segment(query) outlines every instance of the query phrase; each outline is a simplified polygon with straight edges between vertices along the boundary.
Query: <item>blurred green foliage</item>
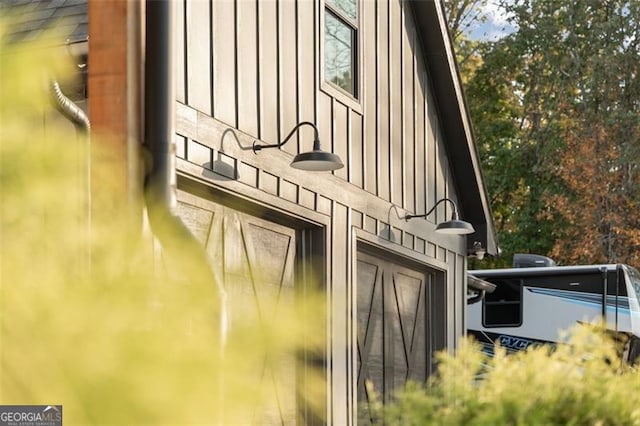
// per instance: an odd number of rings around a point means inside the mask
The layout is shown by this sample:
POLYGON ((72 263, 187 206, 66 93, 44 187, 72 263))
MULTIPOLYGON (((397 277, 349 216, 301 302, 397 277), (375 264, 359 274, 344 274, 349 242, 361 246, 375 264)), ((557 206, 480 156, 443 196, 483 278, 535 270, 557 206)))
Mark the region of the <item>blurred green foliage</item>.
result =
MULTIPOLYGON (((324 404, 324 370, 305 368, 303 381, 299 366, 300 354, 315 354, 320 360, 324 349, 324 302, 320 296, 306 294, 303 302, 278 305, 277 314, 261 322, 247 311, 247 301, 232 300, 227 308, 234 322, 222 348, 218 326, 219 310, 197 286, 172 278, 169 269, 181 259, 163 259, 154 248, 153 237, 144 231, 130 232, 135 219, 119 216, 106 225, 89 221, 90 198, 87 182, 87 147, 64 118, 52 110, 48 92, 50 78, 73 75, 72 66, 61 58, 60 50, 36 43, 0 46, 0 404, 63 404, 65 424, 259 424, 279 422, 278 411, 297 410, 302 406, 322 417, 324 404), (294 394, 287 399, 273 391, 275 385, 294 394), (282 407, 287 401, 295 407, 282 407)), ((265 312, 277 312, 268 306, 279 301, 260 300, 265 312)), ((99 149, 100 144, 93 137, 91 150, 99 149)))
POLYGON ((371 419, 393 425, 640 425, 640 369, 623 363, 618 355, 620 347, 605 333, 592 327, 581 327, 573 330, 568 343, 554 347, 543 345, 509 355, 504 348, 497 348, 493 359, 482 353, 478 344, 470 340, 463 340, 455 356, 444 353, 440 354, 438 373, 424 386, 413 383, 399 393, 395 402, 384 407, 374 402, 369 413, 371 419))

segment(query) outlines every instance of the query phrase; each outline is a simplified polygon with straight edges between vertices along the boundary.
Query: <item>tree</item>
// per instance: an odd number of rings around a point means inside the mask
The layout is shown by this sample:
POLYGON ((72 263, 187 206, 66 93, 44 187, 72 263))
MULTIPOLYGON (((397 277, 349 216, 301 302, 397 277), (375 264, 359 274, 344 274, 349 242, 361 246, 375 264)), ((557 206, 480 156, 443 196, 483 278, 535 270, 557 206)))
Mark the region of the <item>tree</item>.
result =
POLYGON ((495 42, 482 42, 476 50, 481 56, 478 68, 465 79, 468 99, 504 259, 494 261, 495 266, 509 263, 514 252, 533 252, 550 255, 562 263, 626 262, 637 263, 640 226, 635 214, 640 189, 637 167, 634 160, 638 156, 640 127, 638 74, 640 70, 638 56, 640 3, 624 0, 567 2, 544 2, 532 0, 500 1, 516 31, 495 42))
POLYGON ((466 81, 473 74, 475 69, 479 66, 481 58, 478 50, 483 44, 470 38, 469 34, 473 27, 485 21, 486 17, 482 11, 488 0, 449 0, 444 3, 450 35, 453 42, 457 60, 463 81, 466 81))

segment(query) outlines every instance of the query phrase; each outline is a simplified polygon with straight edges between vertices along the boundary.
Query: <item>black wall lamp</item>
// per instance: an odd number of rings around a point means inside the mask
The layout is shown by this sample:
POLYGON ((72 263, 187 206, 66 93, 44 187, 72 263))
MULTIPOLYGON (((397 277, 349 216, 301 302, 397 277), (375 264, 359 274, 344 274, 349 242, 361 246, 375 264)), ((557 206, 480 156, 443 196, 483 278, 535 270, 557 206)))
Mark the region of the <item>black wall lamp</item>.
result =
POLYGON ((440 233, 461 235, 474 233, 475 231, 472 225, 468 222, 460 220, 459 218, 456 204, 450 198, 442 198, 426 213, 417 215, 407 215, 401 218, 407 220, 415 218, 424 218, 431 214, 436 209, 438 205, 444 202, 449 202, 453 207, 452 220, 440 223, 436 226, 435 231, 440 233))
POLYGON ((309 171, 330 171, 339 169, 345 166, 338 155, 321 150, 317 127, 313 123, 305 121, 296 125, 282 142, 276 144, 264 145, 258 145, 256 140, 253 144, 253 150, 256 155, 259 150, 270 148, 279 148, 288 142, 294 134, 301 126, 306 125, 311 126, 314 130, 314 137, 313 150, 308 152, 301 153, 295 156, 290 166, 297 169, 309 171))

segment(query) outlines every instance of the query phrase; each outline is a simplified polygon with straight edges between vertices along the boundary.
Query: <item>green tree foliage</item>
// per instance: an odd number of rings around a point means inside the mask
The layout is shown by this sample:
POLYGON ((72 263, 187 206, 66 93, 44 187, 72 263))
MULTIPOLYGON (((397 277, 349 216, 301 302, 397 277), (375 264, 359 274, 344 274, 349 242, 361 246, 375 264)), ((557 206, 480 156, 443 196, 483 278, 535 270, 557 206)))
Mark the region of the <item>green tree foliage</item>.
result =
POLYGON ((472 40, 469 36, 469 32, 473 26, 485 21, 487 17, 482 13, 482 9, 486 4, 488 0, 457 0, 444 2, 447 20, 452 41, 454 45, 458 66, 464 82, 473 75, 476 69, 481 62, 481 56, 478 50, 482 48, 482 43, 472 40))
POLYGON ((634 1, 610 0, 569 2, 525 0, 500 2, 516 31, 495 42, 483 42, 478 50, 482 63, 466 81, 466 90, 504 259, 493 261, 495 265, 508 264, 514 252, 532 252, 549 255, 561 263, 640 262, 640 225, 636 213, 640 188, 636 158, 640 147, 639 84, 640 3, 634 1))
POLYGON ((533 347, 509 356, 505 349, 497 347, 494 358, 487 357, 473 341, 463 341, 456 355, 440 354, 438 372, 425 386, 413 384, 400 392, 395 401, 384 407, 378 404, 372 406, 373 419, 384 419, 384 424, 395 425, 594 425, 640 425, 640 369, 620 363, 620 348, 604 333, 589 326, 575 329, 568 343, 553 348, 549 346, 533 347))

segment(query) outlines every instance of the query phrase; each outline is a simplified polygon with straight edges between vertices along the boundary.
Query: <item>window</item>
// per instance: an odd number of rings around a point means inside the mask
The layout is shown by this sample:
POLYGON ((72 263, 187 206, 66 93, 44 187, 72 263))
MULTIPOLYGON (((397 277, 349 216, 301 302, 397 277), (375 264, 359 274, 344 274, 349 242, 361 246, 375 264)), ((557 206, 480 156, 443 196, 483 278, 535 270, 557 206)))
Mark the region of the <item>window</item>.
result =
POLYGON ((325 4, 324 35, 324 79, 343 90, 353 97, 358 99, 358 82, 357 75, 358 63, 357 59, 358 31, 357 0, 326 0, 325 4))
POLYGON ((517 279, 503 280, 491 280, 492 283, 496 284, 496 289, 491 293, 485 295, 483 306, 483 325, 486 327, 516 327, 522 325, 522 281, 517 279))

